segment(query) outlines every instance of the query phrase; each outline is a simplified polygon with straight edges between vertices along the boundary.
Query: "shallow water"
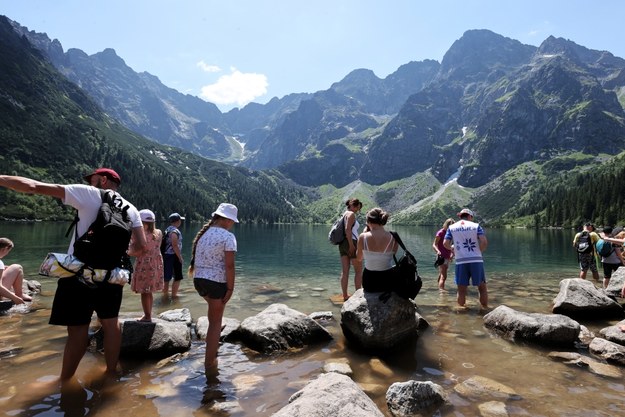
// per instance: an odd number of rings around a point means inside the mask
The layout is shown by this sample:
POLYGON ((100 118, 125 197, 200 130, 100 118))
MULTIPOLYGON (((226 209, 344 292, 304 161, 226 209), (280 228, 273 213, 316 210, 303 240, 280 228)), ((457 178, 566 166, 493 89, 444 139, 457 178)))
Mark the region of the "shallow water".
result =
MULTIPOLYGON (((469 289, 469 310, 456 310, 453 280, 449 279, 447 295, 437 291, 430 247, 433 228, 398 228, 404 241, 417 255, 425 285, 417 300, 420 312, 430 324, 415 344, 381 359, 360 353, 347 346, 339 328, 340 308, 328 299, 338 292, 338 257, 334 248, 325 241, 326 226, 242 226, 235 230, 239 243, 235 297, 226 309, 226 316, 241 320, 278 301, 302 312, 331 311, 335 318, 326 325, 335 338, 329 343, 279 355, 260 355, 233 344, 224 343, 220 349, 219 375, 208 382, 203 374, 204 342, 194 341, 192 349, 172 363, 158 365, 157 361, 121 361, 122 375, 117 381, 101 381, 98 373, 104 362, 100 353, 87 353, 76 374, 80 384, 61 393, 58 388, 41 388, 58 376, 66 329, 46 324, 56 282, 36 275, 36 269, 48 250, 64 251, 64 225, 1 225, 0 235, 10 235, 17 247, 5 261, 22 263, 31 279, 39 279, 44 289, 28 309, 16 307, 0 318, 0 408, 5 415, 42 416, 117 416, 130 413, 138 416, 269 416, 287 404, 289 397, 322 371, 325 362, 347 361, 353 370, 353 378, 388 416, 384 397, 389 384, 410 379, 436 382, 447 390, 452 405, 431 412, 441 416, 479 416, 478 405, 494 399, 467 399, 453 393, 454 385, 476 375, 490 378, 515 390, 519 397, 505 402, 510 415, 550 416, 606 416, 625 415, 625 387, 623 378, 612 379, 595 375, 584 369, 549 360, 549 349, 502 340, 483 328, 483 312, 478 311, 475 289, 469 289), (266 292, 267 287, 276 287, 280 292, 266 292)), ((560 280, 577 276, 575 261, 570 249, 571 231, 487 231, 491 245, 485 256, 491 308, 504 304, 521 311, 548 313, 560 280)), ((195 319, 206 314, 206 305, 193 290, 191 280, 184 280, 180 298, 173 302, 156 297, 155 312, 187 306, 195 319)), ((126 289, 122 313, 140 311, 139 296, 126 289)), ((187 248, 198 226, 183 230, 187 248)), ((595 331, 613 322, 583 323, 595 331)))

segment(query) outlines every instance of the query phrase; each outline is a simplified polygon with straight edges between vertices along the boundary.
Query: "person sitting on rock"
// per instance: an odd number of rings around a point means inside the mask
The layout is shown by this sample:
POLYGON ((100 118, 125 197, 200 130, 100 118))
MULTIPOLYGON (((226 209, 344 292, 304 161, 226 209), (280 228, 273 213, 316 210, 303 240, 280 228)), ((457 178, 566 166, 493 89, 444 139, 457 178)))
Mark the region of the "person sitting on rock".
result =
POLYGON ((14 245, 10 239, 2 237, 4 238, 0 238, 0 296, 10 299, 14 304, 21 304, 32 301, 31 297, 23 292, 23 270, 22 266, 18 264, 14 264, 6 266, 2 260, 12 249, 14 245))
POLYGON ((398 243, 393 237, 391 233, 385 230, 384 225, 388 222, 389 215, 380 208, 373 208, 367 212, 366 219, 366 229, 358 236, 356 257, 360 263, 364 260, 363 283, 363 290, 366 292, 383 292, 392 291, 390 271, 393 267, 394 263, 393 255, 398 251, 398 243))

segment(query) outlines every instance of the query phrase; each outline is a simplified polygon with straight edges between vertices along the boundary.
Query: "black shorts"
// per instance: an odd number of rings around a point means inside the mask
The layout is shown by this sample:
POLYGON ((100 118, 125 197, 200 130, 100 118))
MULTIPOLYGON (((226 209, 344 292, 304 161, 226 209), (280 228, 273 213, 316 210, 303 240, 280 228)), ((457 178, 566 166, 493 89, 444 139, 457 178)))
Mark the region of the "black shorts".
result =
POLYGON ((211 299, 223 299, 225 296, 228 289, 226 283, 217 282, 208 279, 200 278, 193 278, 194 286, 196 290, 201 297, 207 297, 211 299))
POLYGON ((612 272, 616 271, 621 265, 621 264, 602 263, 604 275, 605 278, 610 279, 612 275, 612 272))
POLYGON ((58 278, 57 288, 53 302, 49 324, 66 326, 81 325, 88 325, 91 321, 94 310, 100 319, 108 319, 118 317, 122 301, 123 291, 123 285, 104 283, 96 283, 95 289, 82 283, 76 277, 58 278))
POLYGON ((180 281, 183 279, 182 264, 176 254, 163 254, 164 272, 164 281, 167 282, 171 281, 172 277, 175 281, 180 281))
POLYGON ((383 271, 372 271, 365 268, 363 272, 363 290, 366 292, 383 292, 392 291, 392 269, 387 270, 383 271))

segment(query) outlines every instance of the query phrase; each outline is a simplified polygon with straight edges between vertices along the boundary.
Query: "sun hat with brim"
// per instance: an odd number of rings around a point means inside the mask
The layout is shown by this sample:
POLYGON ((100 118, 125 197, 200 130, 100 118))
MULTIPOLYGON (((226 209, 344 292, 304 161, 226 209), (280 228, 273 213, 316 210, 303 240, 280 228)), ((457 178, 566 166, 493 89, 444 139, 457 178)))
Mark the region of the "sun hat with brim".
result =
POLYGON ((221 203, 218 207, 216 211, 212 213, 212 216, 218 215, 225 218, 230 219, 236 223, 240 223, 237 217, 238 213, 238 209, 235 205, 227 203, 221 203))
POLYGON ((110 180, 115 182, 119 185, 121 183, 121 179, 118 173, 113 170, 114 169, 106 168, 99 168, 92 172, 92 173, 85 176, 84 175, 84 179, 88 182, 90 182, 90 178, 94 175, 99 175, 107 177, 110 180))
POLYGON ((472 217, 474 217, 474 212, 467 208, 463 208, 457 215, 459 217, 464 214, 467 214, 471 216, 472 217))
POLYGON ((146 223, 150 223, 155 222, 155 216, 153 212, 151 210, 147 209, 143 209, 139 211, 141 219, 142 222, 146 223))

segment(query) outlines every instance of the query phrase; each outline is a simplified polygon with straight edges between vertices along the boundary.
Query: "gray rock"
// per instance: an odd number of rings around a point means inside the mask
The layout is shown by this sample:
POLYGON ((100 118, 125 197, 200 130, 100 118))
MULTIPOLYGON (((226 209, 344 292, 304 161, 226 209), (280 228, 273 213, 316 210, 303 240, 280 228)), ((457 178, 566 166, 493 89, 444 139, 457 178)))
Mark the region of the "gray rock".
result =
POLYGON ((232 332, 232 336, 248 347, 259 352, 266 353, 285 350, 296 347, 302 347, 306 345, 332 340, 332 335, 314 320, 302 313, 292 309, 283 304, 272 304, 256 315, 245 319, 236 331, 232 332))
POLYGON ((353 375, 353 371, 348 363, 338 362, 329 362, 324 365, 323 370, 325 372, 334 372, 345 375, 350 377, 353 375))
POLYGON ((272 416, 277 417, 383 417, 382 413, 358 385, 347 376, 333 372, 322 374, 310 382, 301 390, 295 393, 289 400, 288 404, 272 416))
POLYGON ((317 321, 329 321, 333 319, 333 315, 332 311, 325 311, 321 312, 314 312, 310 314, 309 315, 310 318, 317 321))
POLYGON ((353 294, 343 305, 341 309, 341 327, 346 338, 357 347, 371 351, 382 351, 387 352, 410 341, 418 339, 418 329, 428 327, 427 323, 418 313, 415 304, 394 294, 385 303, 379 300, 379 293, 366 293, 361 289, 353 294))
POLYGON ((507 417, 510 415, 507 410, 505 403, 498 401, 490 401, 478 405, 478 408, 482 417, 507 417))
MULTIPOLYGON (((220 336, 220 340, 223 341, 225 340, 232 341, 230 337, 231 333, 238 329, 240 321, 232 318, 228 318, 224 317, 222 320, 222 327, 220 336)), ((198 318, 195 327, 195 331, 197 338, 201 340, 205 340, 209 324, 207 316, 202 316, 198 318)))
POLYGON ((625 326, 625 320, 622 320, 615 325, 604 328, 600 330, 599 334, 605 339, 618 344, 625 346, 625 332, 620 330, 620 326, 625 326))
POLYGON ((548 357, 555 360, 561 360, 564 364, 574 366, 577 368, 586 368, 593 373, 606 377, 619 379, 623 377, 623 374, 620 369, 614 366, 600 362, 594 359, 575 352, 550 352, 548 357))
POLYGON ((591 319, 621 317, 625 315, 622 307, 615 301, 606 295, 605 290, 596 288, 592 282, 578 278, 573 279, 565 279, 560 282, 560 290, 554 301, 552 312, 565 315, 571 317, 582 317, 585 319, 591 319))
POLYGON ((557 314, 523 313, 512 309, 502 304, 483 317, 485 327, 495 331, 499 334, 508 339, 513 340, 521 339, 541 344, 573 346, 578 339, 580 331, 580 324, 566 316, 557 314))
POLYGON ((497 399, 510 400, 514 399, 517 400, 521 398, 512 388, 497 382, 491 379, 479 376, 475 376, 466 380, 463 382, 456 385, 453 389, 459 394, 467 398, 474 399, 494 398, 497 399))
POLYGON ((598 356, 607 361, 621 366, 625 366, 625 346, 620 345, 616 343, 598 337, 593 340, 589 346, 589 351, 594 355, 598 356))
POLYGON ((180 309, 169 310, 159 314, 158 318, 159 318, 165 321, 174 322, 183 322, 190 326, 192 322, 192 319, 190 311, 188 308, 182 308, 180 309))
POLYGON ((608 287, 604 290, 607 296, 617 301, 622 300, 621 295, 621 291, 625 282, 625 268, 621 267, 614 271, 609 282, 608 287))
MULTIPOLYGON (((135 320, 120 320, 122 335, 120 356, 144 356, 162 359, 170 356, 176 353, 184 352, 190 349, 191 344, 191 340, 189 328, 184 322, 168 322, 157 319, 152 322, 139 322, 135 320)), ((101 329, 96 332, 95 336, 98 348, 102 347, 102 331, 101 329)))
POLYGON ((444 405, 449 402, 447 395, 444 390, 443 387, 430 381, 425 382, 410 380, 412 381, 393 383, 386 392, 386 402, 389 410, 392 415, 398 417, 405 417, 417 415, 423 411, 444 405))
POLYGON ((40 282, 36 280, 24 280, 23 287, 28 291, 29 295, 40 294, 42 286, 40 282))

